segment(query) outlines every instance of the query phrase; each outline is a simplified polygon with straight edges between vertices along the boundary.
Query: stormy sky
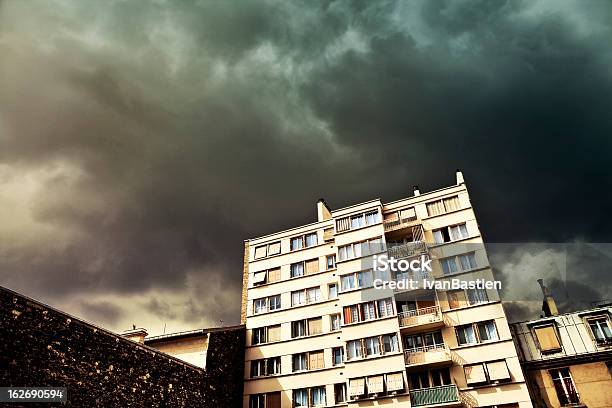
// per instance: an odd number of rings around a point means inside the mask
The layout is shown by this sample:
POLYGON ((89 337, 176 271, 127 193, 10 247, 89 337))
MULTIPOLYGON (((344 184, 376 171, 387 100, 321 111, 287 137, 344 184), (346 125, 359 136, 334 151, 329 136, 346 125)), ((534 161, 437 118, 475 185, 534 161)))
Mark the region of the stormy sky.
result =
MULTIPOLYGON (((333 208, 377 197, 390 200, 408 196, 416 183, 425 191, 453 184, 455 168, 463 169, 486 242, 518 243, 494 259, 505 277, 522 273, 524 286, 537 291, 534 274, 549 276, 550 256, 560 248, 544 249, 523 242, 585 243, 610 241, 612 170, 612 3, 605 1, 293 1, 34 1, 0 0, 0 284, 117 331, 137 324, 154 333, 219 325, 238 323, 243 240, 314 220, 316 199, 323 196, 333 208)), ((570 284, 584 300, 612 297, 609 263, 595 263, 570 284)))

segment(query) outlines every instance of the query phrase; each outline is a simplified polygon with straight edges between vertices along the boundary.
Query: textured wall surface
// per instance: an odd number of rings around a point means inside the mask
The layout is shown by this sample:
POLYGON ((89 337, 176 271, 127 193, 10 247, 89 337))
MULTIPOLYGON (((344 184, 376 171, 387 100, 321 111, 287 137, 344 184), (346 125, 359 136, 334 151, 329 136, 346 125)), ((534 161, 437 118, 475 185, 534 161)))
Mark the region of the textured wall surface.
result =
POLYGON ((243 327, 211 330, 206 370, 190 365, 143 345, 128 340, 9 290, 0 287, 0 386, 58 386, 67 387, 68 403, 61 406, 90 407, 240 407, 242 403, 245 331, 243 327))

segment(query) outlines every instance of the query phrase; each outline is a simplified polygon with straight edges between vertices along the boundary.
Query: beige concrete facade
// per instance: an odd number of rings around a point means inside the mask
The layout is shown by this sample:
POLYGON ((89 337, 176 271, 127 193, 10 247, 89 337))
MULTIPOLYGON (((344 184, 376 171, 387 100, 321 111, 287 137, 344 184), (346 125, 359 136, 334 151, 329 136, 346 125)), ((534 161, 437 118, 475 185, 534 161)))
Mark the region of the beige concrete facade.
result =
POLYGON ((604 306, 587 310, 551 316, 513 324, 512 328, 517 348, 535 406, 554 408, 568 406, 579 406, 593 408, 612 407, 612 327, 611 323, 612 307, 604 306))
MULTIPOLYGON (((389 203, 377 199, 332 211, 322 200, 317 204, 318 222, 246 241, 244 275, 248 285, 243 297, 247 337, 245 360, 244 407, 288 408, 298 406, 354 407, 469 406, 532 406, 505 314, 495 289, 474 291, 456 290, 373 288, 372 282, 377 275, 372 271, 372 255, 386 255, 405 260, 431 258, 433 271, 418 276, 441 282, 459 279, 470 281, 478 278, 494 281, 476 219, 462 175, 457 173, 457 185, 426 193, 415 192, 414 196, 389 203)), ((405 275, 391 272, 386 279, 400 281, 405 275)))

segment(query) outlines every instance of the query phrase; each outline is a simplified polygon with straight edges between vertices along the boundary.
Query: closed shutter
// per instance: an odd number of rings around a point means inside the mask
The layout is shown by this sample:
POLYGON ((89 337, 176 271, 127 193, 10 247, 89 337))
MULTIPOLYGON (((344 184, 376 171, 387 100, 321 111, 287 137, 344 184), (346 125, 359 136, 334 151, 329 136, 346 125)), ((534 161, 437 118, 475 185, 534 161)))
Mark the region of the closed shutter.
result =
POLYGON ((343 218, 339 219, 336 222, 336 229, 339 233, 340 232, 346 231, 350 229, 350 221, 348 217, 343 218))
POLYGON ((254 258, 257 259, 266 257, 267 253, 267 247, 265 244, 264 246, 260 246, 255 248, 254 258))
POLYGON ((398 212, 394 212, 390 213, 384 214, 384 222, 388 222, 397 221, 399 217, 398 212))
POLYGON ((312 319, 308 320, 308 334, 310 335, 314 334, 318 334, 322 332, 322 318, 315 318, 317 319, 312 319))
POLYGON ((473 384, 487 382, 487 380, 483 364, 476 364, 478 365, 464 366, 464 370, 467 382, 468 385, 473 384))
POLYGON ((409 208, 407 209, 401 210, 401 219, 403 220, 416 218, 415 208, 409 208))
POLYGON ((371 394, 378 393, 382 393, 384 389, 384 384, 383 377, 382 375, 380 376, 368 377, 368 393, 371 394))
POLYGON ((437 201, 436 201, 429 203, 426 204, 427 210, 429 216, 434 216, 445 213, 444 212, 444 208, 443 204, 441 200, 437 201))
POLYGON ((317 364, 318 364, 317 359, 317 354, 316 352, 312 352, 308 354, 310 355, 309 356, 308 369, 314 369, 319 368, 317 364))
POLYGON ((356 378, 354 379, 350 379, 349 382, 349 396, 359 396, 364 394, 365 392, 365 382, 364 378, 356 378))
POLYGON ((466 305, 466 299, 465 292, 461 290, 457 291, 453 291, 447 293, 449 301, 449 307, 452 308, 458 308, 466 305))
POLYGON ((268 251, 268 255, 275 255, 280 254, 281 246, 280 242, 274 242, 276 243, 269 244, 268 251))
POLYGON ((443 200, 444 204, 444 207, 447 212, 458 210, 460 207, 458 196, 454 196, 454 197, 447 198, 443 200))
POLYGON ((557 336, 555 327, 552 325, 546 325, 548 326, 535 327, 534 330, 541 351, 551 351, 560 350, 561 346, 557 336))
POLYGON ((323 235, 324 241, 334 240, 334 232, 333 228, 325 228, 324 231, 323 235))
POLYGON ((319 271, 319 262, 318 258, 316 259, 309 260, 305 262, 305 273, 306 275, 318 273, 319 271))
POLYGON ((492 381, 497 380, 510 380, 510 374, 505 360, 501 360, 503 361, 487 362, 486 364, 489 375, 489 379, 492 381))
POLYGON ((280 268, 276 268, 268 270, 268 281, 269 283, 276 282, 280 281, 281 277, 281 272, 280 268))
POLYGON ((281 393, 279 392, 273 392, 275 393, 270 393, 266 394, 266 408, 281 408, 281 393))
POLYGON ((277 326, 269 326, 268 329, 268 341, 271 342, 276 341, 280 341, 280 325, 275 325, 277 326))
POLYGON ((387 390, 390 391, 394 391, 403 390, 404 388, 403 376, 402 373, 394 373, 392 374, 387 374, 387 390))
POLYGON ((254 285, 262 284, 266 282, 266 271, 262 271, 258 272, 255 272, 253 276, 252 283, 254 285))

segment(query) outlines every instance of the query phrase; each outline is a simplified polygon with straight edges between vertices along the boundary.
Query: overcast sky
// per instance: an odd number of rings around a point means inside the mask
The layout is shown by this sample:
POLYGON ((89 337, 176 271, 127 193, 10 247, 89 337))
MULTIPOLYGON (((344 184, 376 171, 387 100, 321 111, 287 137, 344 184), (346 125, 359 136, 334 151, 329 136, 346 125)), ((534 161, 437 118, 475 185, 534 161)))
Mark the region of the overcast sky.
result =
MULTIPOLYGON (((610 242, 612 169, 612 3, 605 1, 405 1, 401 2, 227 1, 0 1, 0 284, 24 293, 116 331, 136 323, 154 333, 218 325, 220 318, 227 324, 238 323, 243 240, 315 220, 315 201, 323 196, 333 208, 378 197, 389 201, 410 195, 414 183, 426 191, 453 184, 455 168, 463 169, 486 242, 610 242)), ((521 244, 499 259, 498 268, 506 275, 528 270, 524 284, 538 291, 532 268, 547 276, 543 250, 521 244)), ((584 298, 612 297, 610 269, 597 268, 582 287, 584 298)))

